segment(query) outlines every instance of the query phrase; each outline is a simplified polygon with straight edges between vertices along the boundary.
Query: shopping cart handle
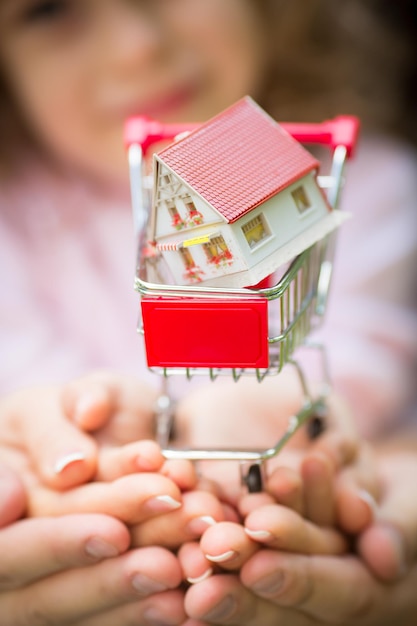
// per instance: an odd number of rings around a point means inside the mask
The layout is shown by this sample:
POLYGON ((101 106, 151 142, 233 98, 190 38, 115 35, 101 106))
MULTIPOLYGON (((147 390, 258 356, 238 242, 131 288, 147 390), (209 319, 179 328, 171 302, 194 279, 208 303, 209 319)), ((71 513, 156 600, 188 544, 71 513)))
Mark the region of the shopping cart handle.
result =
MULTIPOLYGON (((353 116, 339 116, 320 123, 279 123, 282 127, 301 143, 311 143, 327 145, 333 150, 340 145, 346 148, 348 157, 352 156, 356 143, 359 130, 359 119, 353 116)), ((125 125, 124 140, 126 148, 133 144, 141 145, 144 155, 152 145, 165 140, 171 140, 183 133, 192 131, 202 125, 197 123, 191 124, 165 124, 144 116, 136 116, 128 119, 125 125)))
POLYGON ((127 149, 131 144, 136 144, 140 145, 144 154, 146 154, 150 147, 155 144, 165 140, 171 140, 183 133, 188 132, 202 125, 198 123, 190 124, 165 124, 145 116, 130 117, 126 122, 124 132, 124 142, 127 149))
POLYGON ((348 159, 353 155, 356 144, 360 126, 359 118, 352 116, 337 116, 335 118, 318 123, 282 123, 281 126, 285 128, 293 137, 301 143, 307 143, 327 145, 333 150, 338 146, 345 146, 348 159))

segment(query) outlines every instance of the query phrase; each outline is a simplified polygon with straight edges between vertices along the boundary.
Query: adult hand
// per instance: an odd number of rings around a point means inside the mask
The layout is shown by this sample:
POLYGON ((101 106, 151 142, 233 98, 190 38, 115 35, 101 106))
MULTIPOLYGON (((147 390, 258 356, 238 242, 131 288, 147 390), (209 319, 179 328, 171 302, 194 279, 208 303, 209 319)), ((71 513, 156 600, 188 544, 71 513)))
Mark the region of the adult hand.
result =
POLYGON ((410 450, 410 438, 403 448, 390 453, 384 452, 378 455, 378 468, 381 485, 381 500, 377 510, 375 522, 363 531, 360 535, 357 542, 357 550, 361 557, 375 575, 384 580, 388 581, 395 580, 407 574, 411 566, 417 562, 417 487, 415 479, 417 475, 417 446, 410 450))
POLYGON ((0 466, 0 610, 1 623, 10 626, 42 626, 46 624, 62 626, 76 622, 78 626, 129 626, 134 623, 157 623, 181 624, 185 617, 183 605, 183 592, 178 589, 182 575, 178 561, 171 552, 157 547, 129 551, 130 536, 127 528, 120 522, 104 515, 72 515, 61 517, 17 520, 24 512, 26 504, 25 490, 17 475, 7 467, 0 466))
POLYGON ((184 621, 183 594, 178 588, 181 581, 181 569, 173 554, 161 548, 147 548, 127 552, 130 540, 129 532, 121 522, 104 515, 69 515, 65 517, 18 520, 25 508, 25 494, 19 479, 9 468, 0 467, 1 502, 0 507, 0 622, 9 626, 43 626, 48 623, 63 626, 76 622, 78 626, 128 626, 133 623, 155 623, 180 624, 184 621))
POLYGON ((18 519, 23 515, 26 508, 26 496, 23 485, 16 473, 4 465, 0 464, 0 528, 18 519))
MULTIPOLYGON (((253 625, 257 623, 276 625, 290 623, 295 626, 325 625, 337 623, 346 626, 392 626, 414 626, 417 607, 415 592, 417 581, 417 508, 416 485, 409 477, 417 475, 417 456, 412 448, 407 453, 404 446, 394 452, 380 454, 377 463, 378 475, 382 483, 381 498, 375 521, 358 536, 358 555, 317 555, 317 545, 313 546, 316 554, 294 554, 296 549, 289 544, 278 544, 279 551, 241 549, 243 538, 236 549, 231 542, 222 546, 223 537, 216 537, 216 526, 206 532, 197 552, 195 543, 182 548, 183 567, 198 583, 187 591, 186 608, 192 618, 186 626, 200 626, 207 623, 253 625), (212 564, 206 559, 200 547, 212 552, 213 540, 224 554, 231 547, 245 559, 243 564, 228 554, 228 568, 233 570, 233 563, 241 565, 240 580, 233 576, 203 575, 212 564)), ((261 506, 247 506, 251 511, 245 521, 255 541, 270 542, 272 529, 261 506), (258 532, 266 529, 269 534, 258 532)), ((281 542, 283 537, 282 528, 278 536, 281 542)), ((273 509, 266 503, 266 512, 273 509)), ((246 499, 261 499, 252 495, 246 499)), ((308 529, 308 521, 303 524, 308 529)))
POLYGON ((79 626, 120 626, 158 621, 171 624, 180 624, 184 621, 183 594, 178 588, 181 580, 181 571, 177 559, 169 551, 156 547, 127 551, 130 539, 127 529, 118 521, 102 515, 74 515, 57 518, 28 519, 13 523, 0 531, 0 609, 1 623, 10 626, 38 626, 51 625, 62 626, 75 623, 79 626))
POLYGON ((329 556, 307 556, 264 550, 252 556, 242 568, 240 576, 227 574, 214 575, 190 587, 185 595, 185 608, 190 620, 184 626, 211 624, 249 626, 276 626, 288 624, 292 626, 325 626, 335 624, 346 626, 412 626, 417 607, 415 591, 417 584, 417 565, 413 567, 404 579, 388 587, 375 579, 362 562, 354 556, 337 557, 329 556))

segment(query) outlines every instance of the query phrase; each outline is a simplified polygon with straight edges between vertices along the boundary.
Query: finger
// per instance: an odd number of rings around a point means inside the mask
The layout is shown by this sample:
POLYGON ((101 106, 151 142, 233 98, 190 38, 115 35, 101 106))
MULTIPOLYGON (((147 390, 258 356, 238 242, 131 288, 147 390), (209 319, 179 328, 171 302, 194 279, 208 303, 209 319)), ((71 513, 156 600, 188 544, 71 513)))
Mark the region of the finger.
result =
POLYGON ((383 490, 375 522, 361 534, 358 543, 358 549, 361 556, 374 573, 383 580, 394 580, 405 575, 417 555, 417 491, 415 482, 409 478, 417 475, 417 460, 415 456, 403 453, 380 460, 380 472, 383 486, 383 490))
POLYGON ((131 524, 142 522, 154 516, 173 511, 181 506, 181 493, 177 486, 169 479, 158 474, 149 473, 124 476, 110 483, 91 483, 75 488, 63 493, 58 493, 42 487, 36 489, 29 497, 29 514, 33 516, 40 516, 51 515, 55 516, 68 514, 73 512, 82 513, 91 513, 98 512, 114 516, 124 522, 131 524))
POLYGON ((245 493, 241 498, 238 503, 238 508, 240 515, 244 518, 250 514, 253 511, 263 506, 276 503, 274 497, 268 493, 264 492, 257 493, 245 493))
POLYGON ((266 486, 266 490, 273 495, 276 502, 293 510, 301 514, 303 513, 304 506, 304 499, 302 479, 298 472, 290 468, 282 467, 277 467, 267 479, 266 486))
POLYGON ((307 554, 343 554, 347 548, 346 539, 334 529, 320 527, 303 518, 295 512, 278 505, 267 505, 250 513, 245 520, 246 533, 255 541, 265 544, 276 549, 307 554))
POLYGON ((81 516, 71 515, 63 518, 28 519, 18 522, 0 531, 0 590, 19 588, 40 578, 69 568, 86 566, 105 558, 115 556, 125 551, 129 544, 129 535, 127 529, 119 522, 109 517, 98 515, 81 516))
POLYGON ((342 469, 336 478, 335 489, 337 522, 346 533, 356 534, 364 530, 377 517, 377 503, 380 497, 380 485, 376 470, 377 466, 373 453, 369 446, 363 443, 361 450, 353 465, 342 469))
POLYGON ((198 538, 211 526, 224 519, 223 507, 216 497, 209 493, 195 491, 182 494, 182 506, 176 510, 136 525, 131 529, 132 545, 138 546, 153 545, 161 545, 173 549, 178 547, 183 543, 198 538))
MULTIPOLYGON (((196 488, 198 479, 195 469, 192 463, 187 460, 166 460, 161 469, 161 473, 169 478, 178 485, 181 491, 187 491, 196 488)), ((213 491, 210 487, 208 490, 213 491)))
POLYGON ((210 562, 218 565, 225 569, 232 571, 237 570, 260 548, 256 542, 252 541, 241 525, 230 522, 222 522, 208 529, 201 538, 200 545, 202 551, 206 559, 210 562))
POLYGON ((241 579, 244 585, 262 598, 271 600, 281 607, 295 607, 314 618, 333 623, 354 623, 357 618, 363 618, 381 602, 386 591, 371 575, 363 564, 355 557, 340 558, 325 556, 310 557, 269 551, 260 551, 242 568, 241 579))
POLYGON ((214 566, 205 556, 198 542, 188 542, 181 545, 177 555, 185 578, 189 583, 194 584, 201 582, 213 574, 214 570, 214 566))
POLYGON ((94 431, 104 426, 109 420, 114 410, 115 402, 115 395, 112 388, 103 380, 96 379, 96 375, 90 375, 69 383, 63 388, 61 399, 63 408, 67 417, 85 431, 94 431))
POLYGON ((1 409, 3 422, 10 432, 15 433, 16 440, 15 445, 26 450, 37 473, 44 483, 56 489, 64 489, 85 482, 93 477, 96 467, 96 446, 92 438, 83 433, 66 419, 61 407, 59 390, 53 387, 26 391, 16 394, 3 404, 1 409))
POLYGON ((349 408, 340 398, 335 395, 330 395, 327 400, 328 410, 329 412, 326 431, 313 443, 313 451, 321 452, 331 461, 335 472, 354 461, 360 449, 362 443, 355 428, 355 421, 352 416, 349 408))
POLYGON ((142 626, 145 624, 149 624, 169 626, 184 626, 186 618, 184 607, 184 592, 179 589, 159 593, 144 600, 129 602, 113 610, 110 610, 90 618, 77 622, 77 626, 142 626))
POLYGON ((334 477, 333 469, 329 460, 323 453, 316 451, 307 454, 301 465, 301 475, 303 480, 304 512, 306 518, 317 524, 325 526, 333 525, 335 520, 335 503, 333 483, 334 477))
POLYGON ((190 587, 187 591, 185 597, 185 609, 190 618, 213 624, 244 626, 276 626, 280 624, 291 624, 291 626, 313 626, 314 622, 296 611, 290 612, 275 605, 271 602, 258 597, 243 586, 236 575, 216 575, 190 587))
POLYGON ((26 497, 22 483, 16 474, 5 465, 0 464, 0 528, 1 528, 20 518, 24 513, 26 506, 26 497))
POLYGON ((106 447, 100 451, 98 458, 97 469, 95 480, 106 482, 113 481, 125 475, 140 472, 159 472, 165 461, 160 448, 156 442, 149 440, 143 440, 121 446, 113 447, 106 447))
MULTIPOLYGON (((40 616, 45 618, 48 623, 64 625, 89 617, 98 613, 114 609, 132 601, 153 597, 157 601, 157 595, 169 589, 176 589, 181 581, 181 572, 178 561, 174 555, 161 548, 155 547, 130 551, 122 555, 82 569, 68 570, 25 588, 20 607, 15 607, 16 622, 24 624, 41 623, 40 616)), ((9 605, 16 598, 16 594, 9 593, 9 605)))
POLYGON ((153 437, 154 429, 154 416, 157 397, 157 393, 154 388, 138 379, 105 371, 99 371, 77 380, 67 386, 62 395, 62 402, 68 417, 84 429, 96 431, 100 441, 104 440, 108 443, 115 445, 121 445, 145 438, 149 439, 153 437))

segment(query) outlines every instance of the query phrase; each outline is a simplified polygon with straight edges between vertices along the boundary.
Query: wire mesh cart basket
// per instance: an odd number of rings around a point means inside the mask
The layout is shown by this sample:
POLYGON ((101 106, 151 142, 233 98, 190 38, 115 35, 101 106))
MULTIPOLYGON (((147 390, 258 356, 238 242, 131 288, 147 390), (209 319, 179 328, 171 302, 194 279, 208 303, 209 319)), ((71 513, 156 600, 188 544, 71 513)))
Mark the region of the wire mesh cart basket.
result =
MULTIPOLYGON (((175 243, 155 245, 152 209, 156 201, 155 165, 150 169, 148 155, 161 142, 173 146, 199 132, 205 126, 163 124, 145 117, 133 117, 126 122, 125 135, 130 173, 131 191, 138 254, 134 287, 140 295, 141 311, 138 329, 144 338, 148 367, 161 377, 161 392, 156 413, 157 438, 166 458, 179 458, 193 460, 234 460, 240 463, 242 481, 250 491, 260 491, 266 461, 276 455, 301 425, 307 423, 313 437, 315 429, 320 429, 326 410, 326 396, 331 386, 323 346, 317 345, 323 367, 323 379, 320 394, 313 396, 301 364, 294 354, 297 348, 308 343, 310 333, 320 325, 325 312, 332 270, 336 230, 326 233, 284 263, 271 267, 266 276, 252 286, 230 286, 226 275, 219 284, 201 281, 190 258, 187 248, 200 244, 209 256, 211 241, 220 242, 219 233, 202 232, 194 237, 177 239, 175 243), (300 381, 304 397, 300 410, 289 417, 286 429, 269 448, 260 450, 226 449, 178 449, 169 445, 174 410, 169 391, 169 379, 175 375, 190 379, 196 376, 205 376, 212 380, 225 375, 236 381, 245 376, 255 377, 261 384, 265 377, 279 374, 287 363, 295 368, 300 381), (183 250, 182 259, 188 272, 188 285, 173 281, 169 258, 161 252, 165 250, 183 250)), ((348 116, 340 116, 320 123, 280 124, 285 133, 302 146, 318 144, 328 147, 331 159, 328 173, 319 172, 316 178, 321 193, 333 213, 340 213, 339 204, 346 161, 353 155, 359 127, 358 119, 348 116)), ((227 261, 226 246, 219 245, 217 252, 227 261)), ((202 216, 192 205, 193 215, 202 216)), ((171 219, 179 216, 171 211, 171 219)))

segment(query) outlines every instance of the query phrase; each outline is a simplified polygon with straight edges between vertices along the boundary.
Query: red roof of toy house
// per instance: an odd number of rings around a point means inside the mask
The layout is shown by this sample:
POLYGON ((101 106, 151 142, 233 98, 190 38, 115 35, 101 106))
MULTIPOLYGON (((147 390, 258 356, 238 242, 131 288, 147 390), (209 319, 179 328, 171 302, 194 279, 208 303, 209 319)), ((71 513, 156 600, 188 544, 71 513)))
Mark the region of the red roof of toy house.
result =
POLYGON ((283 129, 250 98, 245 97, 182 139, 161 151, 157 156, 225 218, 229 222, 233 222, 320 165, 318 161, 283 129))

